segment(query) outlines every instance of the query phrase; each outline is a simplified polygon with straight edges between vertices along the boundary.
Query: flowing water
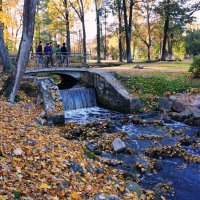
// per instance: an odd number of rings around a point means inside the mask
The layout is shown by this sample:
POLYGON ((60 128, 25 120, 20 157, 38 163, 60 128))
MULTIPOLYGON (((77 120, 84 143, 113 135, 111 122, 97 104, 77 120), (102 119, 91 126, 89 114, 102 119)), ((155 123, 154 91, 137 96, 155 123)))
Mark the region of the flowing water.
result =
MULTIPOLYGON (((146 123, 157 120, 162 121, 161 126, 149 123, 148 127, 143 124, 136 124, 132 122, 133 115, 124 114, 106 109, 97 107, 95 92, 93 89, 83 88, 74 89, 60 91, 63 98, 65 112, 66 122, 71 121, 75 122, 79 124, 84 124, 96 121, 103 120, 111 120, 113 132, 125 132, 129 137, 129 139, 125 141, 126 146, 137 152, 137 154, 133 155, 122 153, 115 155, 103 153, 102 156, 123 161, 124 165, 118 165, 116 168, 127 171, 134 174, 139 174, 141 182, 140 185, 147 189, 152 189, 153 187, 155 192, 160 184, 167 184, 172 186, 173 190, 167 195, 167 199, 186 200, 198 200, 200 196, 200 165, 195 163, 187 162, 178 157, 168 158, 156 158, 162 165, 161 169, 156 173, 147 170, 146 172, 140 173, 133 167, 136 162, 143 164, 144 166, 148 164, 148 160, 145 154, 145 150, 150 147, 161 147, 165 145, 174 146, 181 139, 176 135, 169 134, 170 130, 176 131, 181 130, 183 137, 189 137, 200 143, 200 139, 197 135, 198 127, 191 127, 165 118, 161 113, 157 112, 146 114, 141 114, 139 117, 146 123), (162 136, 162 138, 156 142, 151 139, 144 140, 139 137, 143 135, 148 136, 162 136)), ((200 156, 200 148, 189 145, 182 145, 182 148, 192 155, 200 156)))

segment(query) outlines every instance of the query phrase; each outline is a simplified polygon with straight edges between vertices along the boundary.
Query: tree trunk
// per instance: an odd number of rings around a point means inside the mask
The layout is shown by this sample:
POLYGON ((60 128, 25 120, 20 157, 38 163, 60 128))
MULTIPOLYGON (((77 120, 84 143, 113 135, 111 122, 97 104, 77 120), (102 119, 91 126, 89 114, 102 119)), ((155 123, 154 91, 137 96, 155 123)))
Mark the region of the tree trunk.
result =
POLYGON ((97 29, 97 63, 99 64, 101 63, 101 59, 100 57, 101 55, 100 48, 101 50, 100 45, 100 9, 98 8, 98 4, 97 0, 95 0, 96 13, 96 17, 97 25, 96 23, 97 29))
POLYGON ((7 48, 5 44, 3 34, 3 30, 0 30, 0 57, 2 62, 3 68, 3 72, 7 73, 11 73, 13 69, 11 59, 8 52, 7 48))
POLYGON ((121 0, 117 0, 118 15, 119 30, 119 36, 118 40, 119 46, 119 61, 122 62, 123 62, 123 56, 122 41, 122 22, 121 9, 122 11, 121 4, 121 0))
POLYGON ((87 55, 86 44, 86 35, 85 24, 85 20, 83 15, 82 23, 83 35, 83 47, 84 59, 84 63, 85 65, 87 61, 86 56, 87 56, 86 53, 87 55))
MULTIPOLYGON (((0 22, 0 57, 2 62, 3 68, 3 72, 8 73, 10 73, 13 69, 11 60, 6 46, 3 35, 3 30, 4 24, 0 22)), ((0 11, 1 13, 3 9, 2 6, 2 0, 0 0, 0 11)))
POLYGON ((66 25, 66 39, 67 51, 70 52, 71 52, 71 44, 70 33, 69 18, 69 11, 67 3, 67 0, 64 0, 65 11, 66 25))
POLYGON ((105 29, 104 42, 104 60, 106 60, 107 54, 107 19, 106 21, 107 15, 106 14, 107 12, 105 8, 105 17, 104 15, 105 21, 105 29))
POLYGON ((87 54, 86 40, 86 36, 85 23, 85 18, 84 9, 83 0, 80 0, 81 6, 81 10, 82 10, 81 14, 80 18, 81 16, 81 20, 83 32, 83 46, 84 60, 84 64, 88 63, 87 62, 87 58, 86 60, 87 56, 86 54, 87 54))
POLYGON ((168 39, 168 48, 169 60, 173 60, 173 52, 172 47, 173 49, 172 44, 173 36, 171 33, 168 39))
POLYGON ((131 52, 131 34, 132 24, 132 20, 133 4, 133 0, 130 0, 130 7, 129 20, 129 24, 128 22, 127 15, 127 11, 126 0, 123 0, 124 17, 125 26, 126 40, 126 51, 127 59, 127 63, 132 63, 131 52))
POLYGON ((161 61, 165 61, 166 59, 167 50, 166 52, 167 39, 169 27, 169 16, 167 16, 165 20, 164 27, 164 32, 163 41, 162 50, 161 61))
POLYGON ((146 46, 148 47, 148 61, 151 61, 151 45, 146 46))
POLYGON ((4 90, 5 90, 3 94, 6 94, 11 102, 14 102, 15 97, 21 81, 23 78, 24 73, 29 59, 30 50, 31 50, 34 32, 35 16, 36 5, 38 0, 34 0, 28 1, 30 0, 25 0, 24 2, 23 21, 23 29, 22 36, 19 49, 18 55, 17 68, 15 73, 9 77, 10 81, 5 85, 4 90))

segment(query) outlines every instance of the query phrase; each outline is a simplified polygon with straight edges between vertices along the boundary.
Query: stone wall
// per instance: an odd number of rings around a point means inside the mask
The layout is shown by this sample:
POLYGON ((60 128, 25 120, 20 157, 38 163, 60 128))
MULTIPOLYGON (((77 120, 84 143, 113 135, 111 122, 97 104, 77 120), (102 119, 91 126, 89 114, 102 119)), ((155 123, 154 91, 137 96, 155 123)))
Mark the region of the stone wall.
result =
POLYGON ((87 78, 85 79, 87 84, 94 87, 96 89, 97 97, 99 105, 104 107, 122 112, 129 113, 137 112, 141 110, 143 106, 143 103, 137 98, 130 97, 128 92, 111 73, 100 71, 102 70, 89 70, 87 74, 86 73, 87 78))

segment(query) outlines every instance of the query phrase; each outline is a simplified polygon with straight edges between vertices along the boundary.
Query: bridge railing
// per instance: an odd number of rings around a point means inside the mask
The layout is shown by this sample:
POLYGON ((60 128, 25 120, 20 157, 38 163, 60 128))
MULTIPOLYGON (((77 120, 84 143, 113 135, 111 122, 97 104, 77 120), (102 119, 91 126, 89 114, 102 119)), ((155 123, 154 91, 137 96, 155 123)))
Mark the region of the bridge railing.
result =
MULTIPOLYGON (((29 58, 29 60, 27 68, 34 69, 42 68, 63 67, 76 67, 80 68, 84 66, 85 66, 84 59, 85 56, 87 63, 90 59, 90 54, 78 53, 67 52, 65 53, 51 53, 45 54, 41 53, 30 53, 29 58)), ((14 64, 17 60, 17 55, 13 54, 11 55, 10 55, 13 62, 14 64)))

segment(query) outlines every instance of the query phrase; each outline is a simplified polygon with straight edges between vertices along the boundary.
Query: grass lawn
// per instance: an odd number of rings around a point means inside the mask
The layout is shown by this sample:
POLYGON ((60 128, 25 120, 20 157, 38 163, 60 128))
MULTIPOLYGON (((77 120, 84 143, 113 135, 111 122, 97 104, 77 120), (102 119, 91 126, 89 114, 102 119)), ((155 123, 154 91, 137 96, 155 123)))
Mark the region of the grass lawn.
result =
POLYGON ((200 88, 200 79, 193 79, 190 74, 186 72, 182 72, 182 73, 178 72, 158 73, 159 72, 137 73, 136 74, 125 72, 119 72, 117 76, 121 81, 125 87, 129 90, 132 95, 136 95, 134 94, 141 95, 150 94, 154 96, 164 96, 168 94, 171 94, 179 92, 183 92, 188 90, 192 88, 200 88))
POLYGON ((113 71, 117 72, 117 77, 122 83, 130 92, 132 96, 138 95, 141 97, 148 96, 161 97, 170 94, 183 92, 191 89, 192 88, 200 88, 200 79, 196 79, 192 78, 191 73, 188 72, 191 63, 190 59, 186 61, 178 62, 176 61, 172 62, 168 62, 140 63, 140 65, 144 66, 144 69, 134 69, 135 63, 125 65, 117 67, 106 68, 107 71, 113 71))

